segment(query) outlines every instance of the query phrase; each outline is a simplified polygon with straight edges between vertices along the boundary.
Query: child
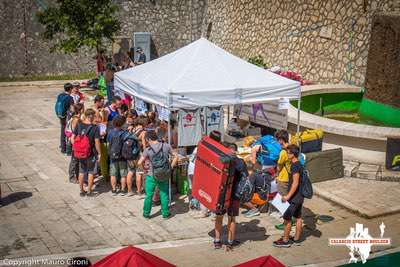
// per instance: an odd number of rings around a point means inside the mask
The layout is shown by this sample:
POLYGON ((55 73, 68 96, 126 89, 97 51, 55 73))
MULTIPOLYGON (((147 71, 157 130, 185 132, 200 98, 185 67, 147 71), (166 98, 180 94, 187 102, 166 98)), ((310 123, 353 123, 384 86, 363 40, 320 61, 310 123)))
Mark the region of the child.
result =
POLYGON ((124 131, 121 129, 125 122, 125 117, 118 115, 112 119, 113 129, 109 131, 108 136, 108 154, 110 158, 110 175, 111 179, 112 195, 116 196, 117 194, 116 188, 117 184, 117 176, 121 177, 121 192, 120 190, 121 195, 126 195, 126 179, 128 170, 127 167, 127 160, 123 159, 121 154, 122 146, 123 142, 122 141, 124 131))
POLYGON ((288 201, 290 205, 286 211, 283 216, 284 220, 284 233, 283 237, 278 240, 274 241, 273 244, 276 247, 289 247, 293 244, 299 245, 302 228, 302 222, 301 215, 304 198, 301 192, 300 187, 301 178, 302 172, 302 166, 298 159, 299 155, 299 148, 295 145, 288 145, 287 148, 287 152, 288 158, 291 162, 291 167, 289 172, 288 191, 289 191, 287 195, 282 196, 282 201, 284 202, 288 201), (296 218, 296 231, 294 237, 289 236, 292 224, 292 217, 296 218))
MULTIPOLYGON (((228 232, 228 238, 226 246, 226 250, 232 250, 234 246, 240 243, 234 239, 235 235, 236 222, 236 218, 239 214, 240 201, 232 194, 229 209, 216 212, 215 229, 215 234, 214 245, 215 249, 220 249, 222 246, 221 236, 222 232, 222 227, 223 217, 226 212, 228 215, 228 222, 227 226, 228 232)), ((246 165, 244 160, 236 157, 235 160, 235 168, 232 191, 234 192, 236 188, 240 178, 244 175, 248 176, 246 165)), ((236 144, 229 144, 229 148, 236 153, 237 149, 236 144)))

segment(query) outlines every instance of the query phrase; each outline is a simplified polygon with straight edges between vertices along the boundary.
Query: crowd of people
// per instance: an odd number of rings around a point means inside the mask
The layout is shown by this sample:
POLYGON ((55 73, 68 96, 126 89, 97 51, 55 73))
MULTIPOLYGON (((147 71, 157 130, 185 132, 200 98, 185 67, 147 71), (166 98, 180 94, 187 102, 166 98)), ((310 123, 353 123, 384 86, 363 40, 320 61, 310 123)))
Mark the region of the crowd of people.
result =
MULTIPOLYGON (((55 110, 61 124, 60 145, 60 152, 70 157, 69 172, 69 182, 79 184, 79 193, 81 197, 93 197, 94 180, 98 178, 109 183, 112 196, 120 195, 144 200, 143 217, 150 218, 152 205, 156 202, 161 203, 161 213, 164 218, 170 217, 169 179, 174 168, 178 164, 177 145, 177 130, 174 126, 174 120, 170 121, 172 131, 168 134, 168 122, 158 119, 157 112, 146 112, 140 116, 132 106, 132 98, 127 95, 123 98, 115 94, 112 85, 107 91, 107 96, 95 95, 91 107, 86 107, 85 96, 80 91, 80 84, 75 82, 64 84, 64 93, 58 94, 55 110)), ((239 157, 235 157, 235 168, 232 192, 237 192, 241 178, 253 179, 255 173, 267 172, 276 179, 278 190, 283 200, 289 202, 290 206, 283 215, 283 237, 273 243, 276 247, 286 247, 300 243, 302 222, 301 217, 303 197, 299 189, 303 166, 300 162, 301 155, 297 146, 289 144, 289 133, 284 130, 278 130, 274 136, 264 135, 258 140, 251 140, 248 145, 252 147, 251 154, 251 162, 247 163, 239 157), (296 225, 296 236, 289 236, 292 224, 296 225), (270 150, 269 157, 263 157, 264 150, 270 150), (272 144, 276 147, 269 147, 264 143, 272 144), (272 157, 274 149, 276 155, 272 157)), ((243 205, 247 210, 243 215, 248 218, 260 215, 261 208, 268 198, 265 192, 254 191, 254 195, 259 199, 261 203, 251 201, 241 202, 237 194, 232 193, 229 209, 211 212, 189 194, 190 208, 200 211, 193 217, 200 218, 212 215, 215 222, 215 231, 214 248, 222 248, 222 224, 224 215, 228 214, 228 236, 226 246, 230 250, 239 243, 235 239, 236 218, 239 214, 239 207, 243 205)), ((209 137, 231 149, 232 153, 237 153, 238 148, 235 144, 222 142, 221 132, 212 131, 209 137)), ((189 160, 188 177, 189 188, 191 187, 196 156, 195 148, 189 160)), ((115 69, 106 67, 106 71, 115 71, 115 69)))

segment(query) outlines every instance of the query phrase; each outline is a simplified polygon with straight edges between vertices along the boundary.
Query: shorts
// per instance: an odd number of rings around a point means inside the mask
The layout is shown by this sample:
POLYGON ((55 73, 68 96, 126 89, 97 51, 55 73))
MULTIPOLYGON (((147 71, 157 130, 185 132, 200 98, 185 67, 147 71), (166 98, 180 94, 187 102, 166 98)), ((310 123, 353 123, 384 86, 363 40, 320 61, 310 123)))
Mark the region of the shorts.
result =
POLYGON ((119 177, 126 177, 128 172, 127 163, 126 161, 117 161, 110 163, 110 176, 119 177))
POLYGON ((277 181, 277 187, 278 193, 282 196, 286 196, 288 193, 289 192, 288 187, 288 182, 285 182, 277 181))
POLYGON ((97 173, 96 166, 97 159, 96 156, 92 156, 86 159, 78 159, 79 167, 79 174, 83 174, 87 173, 89 174, 93 174, 97 173))
POLYGON ((135 173, 137 168, 137 162, 139 161, 135 160, 127 160, 127 162, 128 172, 132 172, 135 173))
POLYGON ((293 218, 291 217, 297 218, 301 218, 302 212, 302 207, 303 203, 290 203, 290 205, 283 215, 284 220, 289 221, 293 218))
POLYGON ((226 209, 218 211, 216 211, 216 215, 225 215, 227 212, 228 216, 232 216, 231 217, 239 216, 239 211, 240 201, 238 200, 231 200, 230 204, 227 210, 226 209))

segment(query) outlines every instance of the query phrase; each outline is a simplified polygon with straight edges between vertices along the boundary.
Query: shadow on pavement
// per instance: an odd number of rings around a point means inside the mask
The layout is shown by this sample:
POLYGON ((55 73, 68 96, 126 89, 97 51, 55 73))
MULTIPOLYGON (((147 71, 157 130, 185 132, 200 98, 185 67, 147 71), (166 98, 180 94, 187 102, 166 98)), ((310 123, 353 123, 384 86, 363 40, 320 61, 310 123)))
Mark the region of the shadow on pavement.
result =
POLYGON ((313 212, 309 208, 303 207, 302 214, 304 224, 303 231, 303 238, 306 239, 310 236, 312 236, 320 238, 322 235, 321 230, 320 232, 317 228, 318 215, 313 212))
MULTIPOLYGON (((235 239, 239 240, 241 243, 245 243, 247 241, 263 241, 268 239, 270 235, 266 235, 266 229, 265 227, 261 227, 259 226, 260 220, 256 219, 254 219, 249 222, 237 222, 236 225, 235 235, 236 235, 235 239)), ((227 227, 228 226, 224 225, 222 231, 223 239, 226 239, 227 233, 227 227)), ((214 229, 207 234, 211 237, 214 238, 215 236, 214 229)))
POLYGON ((26 198, 32 197, 32 193, 30 192, 15 192, 10 194, 5 197, 1 198, 1 206, 6 206, 15 202, 17 202, 26 198))

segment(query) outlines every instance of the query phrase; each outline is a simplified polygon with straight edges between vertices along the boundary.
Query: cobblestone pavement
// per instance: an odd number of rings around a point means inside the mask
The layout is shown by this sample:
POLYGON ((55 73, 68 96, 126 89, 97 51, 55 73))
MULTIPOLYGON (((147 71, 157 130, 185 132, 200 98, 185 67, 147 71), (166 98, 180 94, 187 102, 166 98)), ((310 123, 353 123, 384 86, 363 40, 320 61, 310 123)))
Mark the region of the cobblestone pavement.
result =
POLYGON ((400 231, 398 226, 400 216, 394 215, 368 220, 359 217, 318 197, 306 202, 304 213, 306 223, 305 232, 308 237, 303 246, 290 250, 290 254, 283 250, 272 248, 272 242, 282 233, 273 226, 281 220, 277 217, 264 213, 257 217, 249 219, 239 216, 238 237, 246 243, 230 255, 221 251, 215 252, 209 244, 204 244, 204 238, 209 238, 214 224, 210 219, 193 219, 188 211, 186 200, 176 196, 172 208, 173 217, 167 220, 162 219, 158 207, 153 208, 154 219, 146 220, 141 215, 143 201, 125 196, 112 196, 106 184, 99 184, 96 189, 99 195, 91 199, 79 197, 78 186, 67 181, 67 167, 70 159, 58 152, 59 125, 53 111, 56 96, 62 86, 36 86, 2 87, 0 99, 0 179, 2 191, 3 205, 0 209, 0 259, 28 257, 42 255, 73 253, 119 247, 130 244, 155 244, 165 241, 203 238, 202 244, 185 246, 180 248, 163 248, 153 252, 181 266, 228 266, 258 256, 272 254, 289 265, 347 258, 347 251, 343 248, 331 248, 326 244, 329 237, 345 236, 356 222, 362 222, 369 226, 374 237, 378 235, 378 223, 384 221, 387 226, 387 236, 391 237, 394 246, 398 246, 400 231), (316 217, 319 213, 334 216, 334 221, 324 224, 318 224, 316 217))

